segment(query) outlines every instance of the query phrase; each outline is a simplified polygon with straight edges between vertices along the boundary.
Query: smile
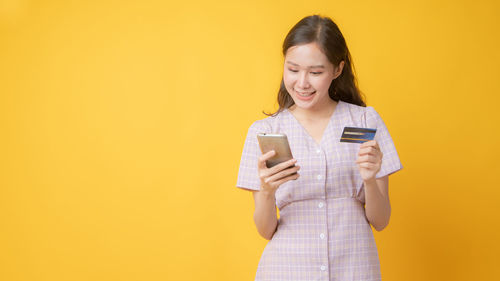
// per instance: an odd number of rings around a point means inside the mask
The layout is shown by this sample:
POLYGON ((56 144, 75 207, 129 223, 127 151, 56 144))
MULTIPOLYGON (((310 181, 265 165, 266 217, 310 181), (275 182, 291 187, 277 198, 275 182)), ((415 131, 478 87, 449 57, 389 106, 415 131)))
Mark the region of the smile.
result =
POLYGON ((307 97, 315 93, 315 91, 311 92, 304 92, 296 91, 300 96, 307 97))
POLYGON ((312 98, 316 92, 317 91, 309 92, 303 92, 295 91, 297 94, 297 98, 304 101, 308 101, 308 100, 312 99, 312 98))

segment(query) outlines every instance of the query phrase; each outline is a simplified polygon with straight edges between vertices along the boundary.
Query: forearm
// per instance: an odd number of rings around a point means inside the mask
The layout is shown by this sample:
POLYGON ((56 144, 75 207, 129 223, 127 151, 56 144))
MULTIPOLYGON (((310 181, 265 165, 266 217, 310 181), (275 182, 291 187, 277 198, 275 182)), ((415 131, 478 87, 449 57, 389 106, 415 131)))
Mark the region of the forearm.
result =
POLYGON ((366 204, 365 205, 365 210, 368 221, 372 224, 377 231, 381 231, 388 225, 390 217, 391 212, 391 208, 388 194, 384 194, 381 189, 378 185, 376 179, 371 179, 373 180, 364 181, 365 197, 366 204))
POLYGON ((276 229, 278 222, 276 212, 275 198, 275 194, 262 191, 254 193, 255 204, 254 221, 256 225, 258 231, 261 236, 268 240, 271 239, 276 229))

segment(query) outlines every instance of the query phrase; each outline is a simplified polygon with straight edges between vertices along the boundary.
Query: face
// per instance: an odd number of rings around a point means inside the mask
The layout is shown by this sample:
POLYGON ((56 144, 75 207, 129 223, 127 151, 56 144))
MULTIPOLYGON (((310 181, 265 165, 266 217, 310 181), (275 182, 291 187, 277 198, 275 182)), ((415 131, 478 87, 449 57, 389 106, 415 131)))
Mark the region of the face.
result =
POLYGON ((284 85, 298 107, 302 109, 317 109, 328 105, 331 101, 328 90, 333 80, 341 74, 344 62, 342 61, 338 67, 334 66, 320 49, 316 43, 311 43, 291 47, 286 51, 283 77, 284 85))

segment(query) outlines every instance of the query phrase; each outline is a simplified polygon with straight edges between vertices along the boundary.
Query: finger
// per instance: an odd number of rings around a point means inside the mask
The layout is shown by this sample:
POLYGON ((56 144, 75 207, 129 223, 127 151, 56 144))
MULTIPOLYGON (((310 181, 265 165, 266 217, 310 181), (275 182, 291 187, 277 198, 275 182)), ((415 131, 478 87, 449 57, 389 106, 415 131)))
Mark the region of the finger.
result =
POLYGON ((358 155, 365 155, 369 154, 372 155, 376 155, 376 153, 377 153, 375 148, 371 146, 370 147, 366 147, 361 149, 358 151, 358 155))
POLYGON ((274 174, 289 167, 294 165, 297 161, 296 159, 292 159, 288 160, 270 168, 269 171, 270 175, 274 174))
POLYGON ((362 150, 367 149, 375 145, 370 141, 367 141, 363 143, 359 146, 359 150, 362 150))
POLYGON ((356 163, 369 162, 373 163, 377 163, 377 158, 375 156, 371 155, 364 155, 357 158, 356 163))
POLYGON ((258 162, 258 166, 260 169, 264 169, 267 168, 266 163, 267 160, 271 158, 271 157, 275 155, 275 151, 273 150, 271 150, 264 154, 259 157, 258 162))
POLYGON ((260 175, 261 179, 264 179, 277 173, 289 167, 293 167, 294 165, 297 161, 296 159, 290 159, 290 160, 283 162, 270 168, 267 168, 267 165, 265 168, 261 168, 260 175))
POLYGON ((360 147, 359 151, 364 151, 368 150, 373 149, 373 151, 377 151, 381 152, 381 150, 379 145, 376 141, 372 141, 375 142, 371 145, 369 145, 365 147, 360 147))
POLYGON ((266 183, 273 182, 280 180, 280 179, 290 175, 297 172, 300 168, 300 166, 294 166, 279 172, 266 178, 265 181, 266 183))
POLYGON ((298 174, 294 174, 281 179, 274 183, 277 186, 279 186, 286 182, 291 181, 289 180, 294 180, 298 179, 300 175, 297 173, 298 174))
POLYGON ((375 168, 375 164, 367 162, 362 162, 364 163, 359 163, 358 165, 363 168, 370 169, 375 168))
POLYGON ((300 166, 293 166, 286 169, 285 169, 274 174, 270 174, 265 180, 266 184, 268 182, 275 182, 285 177, 295 173, 300 169, 300 166))
POLYGON ((374 145, 375 140, 368 140, 370 141, 366 141, 361 144, 360 147, 366 147, 374 145))
POLYGON ((377 141, 375 140, 373 140, 374 144, 373 146, 376 150, 381 151, 380 148, 380 147, 377 141))

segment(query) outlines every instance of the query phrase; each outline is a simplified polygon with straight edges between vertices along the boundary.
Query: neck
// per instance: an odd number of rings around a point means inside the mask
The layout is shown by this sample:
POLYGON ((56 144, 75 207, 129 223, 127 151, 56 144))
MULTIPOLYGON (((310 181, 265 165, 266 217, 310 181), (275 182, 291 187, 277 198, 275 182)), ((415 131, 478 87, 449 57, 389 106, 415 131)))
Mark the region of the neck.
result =
POLYGON ((289 111, 293 112, 295 116, 306 119, 315 120, 329 118, 333 113, 338 103, 328 97, 327 101, 318 104, 316 107, 305 109, 299 107, 295 104, 290 107, 289 111))

